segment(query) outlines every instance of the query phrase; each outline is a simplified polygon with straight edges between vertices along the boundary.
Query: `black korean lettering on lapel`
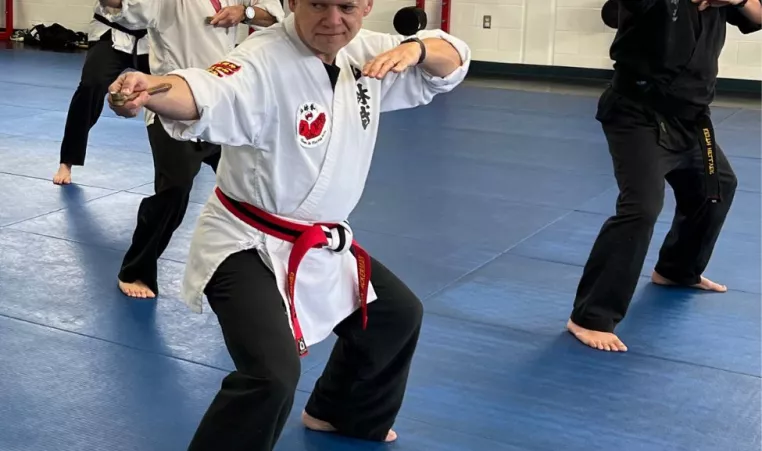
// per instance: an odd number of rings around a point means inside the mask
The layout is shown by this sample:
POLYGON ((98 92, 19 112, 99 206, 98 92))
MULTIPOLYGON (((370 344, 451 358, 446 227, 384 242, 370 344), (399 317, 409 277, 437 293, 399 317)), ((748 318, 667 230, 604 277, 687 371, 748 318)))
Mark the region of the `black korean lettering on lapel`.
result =
POLYGON ((668 8, 671 18, 672 22, 676 22, 678 18, 679 4, 680 0, 668 0, 668 8))
POLYGON ((360 80, 362 78, 362 74, 361 70, 353 66, 352 67, 353 75, 356 83, 357 91, 356 90, 357 101, 360 107, 360 117, 363 129, 366 130, 370 122, 370 107, 368 90, 360 80))

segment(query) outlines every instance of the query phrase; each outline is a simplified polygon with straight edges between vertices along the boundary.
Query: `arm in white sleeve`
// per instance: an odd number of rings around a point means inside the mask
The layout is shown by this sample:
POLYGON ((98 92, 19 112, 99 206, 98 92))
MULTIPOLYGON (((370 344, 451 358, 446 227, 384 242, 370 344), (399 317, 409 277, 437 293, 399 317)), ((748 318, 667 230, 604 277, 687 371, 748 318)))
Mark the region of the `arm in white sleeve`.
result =
POLYGON ((249 28, 256 30, 264 29, 277 23, 282 22, 285 17, 285 12, 279 0, 233 0, 235 4, 254 7, 255 11, 255 16, 252 23, 248 24, 249 28))
POLYGON ((101 4, 105 7, 101 8, 101 13, 105 18, 114 23, 124 26, 125 28, 138 30, 139 29, 155 28, 157 21, 162 0, 111 0, 105 1, 101 0, 101 4), (119 6, 115 5, 119 2, 119 6))
MULTIPOLYGON (((381 112, 410 108, 430 103, 435 95, 451 91, 464 80, 471 62, 471 50, 465 42, 440 30, 422 30, 415 35, 425 43, 429 39, 442 39, 452 45, 460 56, 461 65, 448 75, 444 77, 438 77, 428 73, 419 65, 408 69, 400 73, 389 72, 382 81, 381 112)), ((406 37, 396 35, 368 32, 368 41, 374 56, 387 51, 399 45, 406 37)))
POLYGON ((234 146, 257 146, 273 105, 271 84, 269 82, 269 75, 261 63, 257 50, 260 45, 249 40, 241 44, 223 60, 205 70, 196 68, 177 70, 169 74, 182 77, 188 84, 198 112, 198 118, 190 121, 176 120, 159 115, 164 128, 171 137, 180 140, 200 139, 209 143, 234 146))
MULTIPOLYGON (((283 21, 285 17, 285 12, 279 0, 257 0, 252 2, 252 5, 257 9, 264 11, 274 18, 276 24, 283 21)), ((254 23, 250 27, 256 30, 262 29, 267 27, 257 23, 257 18, 255 15, 254 23)))

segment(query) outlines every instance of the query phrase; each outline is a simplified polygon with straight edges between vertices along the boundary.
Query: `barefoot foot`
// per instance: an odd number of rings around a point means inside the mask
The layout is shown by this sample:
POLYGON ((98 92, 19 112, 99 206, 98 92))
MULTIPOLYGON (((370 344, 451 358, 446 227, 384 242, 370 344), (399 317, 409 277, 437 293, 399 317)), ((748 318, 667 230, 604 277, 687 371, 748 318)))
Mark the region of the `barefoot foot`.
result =
POLYGON ((156 296, 151 289, 146 285, 139 280, 132 283, 126 283, 119 280, 118 282, 120 290, 126 295, 131 297, 138 298, 153 298, 156 296))
POLYGON ((71 183, 71 165, 65 164, 62 163, 53 178, 53 183, 59 185, 67 185, 71 183))
MULTIPOLYGON (((727 286, 716 283, 702 276, 698 284, 691 285, 690 287, 707 291, 722 292, 727 292, 727 286)), ((652 281, 654 284, 666 286, 679 286, 670 280, 665 278, 655 271, 652 274, 652 281)))
POLYGON ((579 326, 570 320, 567 322, 567 329, 580 341, 584 344, 594 349, 617 352, 626 352, 627 348, 623 342, 613 333, 603 332, 586 329, 579 326))
MULTIPOLYGON (((323 432, 337 432, 335 428, 329 423, 315 418, 303 411, 302 414, 302 420, 304 425, 309 429, 314 431, 323 432)), ((391 442, 397 439, 397 433, 390 429, 384 441, 387 442, 391 442)))

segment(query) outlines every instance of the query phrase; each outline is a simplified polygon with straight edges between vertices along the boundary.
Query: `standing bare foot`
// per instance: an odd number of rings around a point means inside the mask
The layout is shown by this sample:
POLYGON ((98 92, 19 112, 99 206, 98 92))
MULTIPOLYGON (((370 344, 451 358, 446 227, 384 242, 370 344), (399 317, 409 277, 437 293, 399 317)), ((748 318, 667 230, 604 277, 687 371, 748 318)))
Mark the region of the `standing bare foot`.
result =
POLYGON ((567 323, 567 329, 580 341, 584 344, 594 349, 617 352, 626 352, 627 348, 623 342, 613 333, 590 330, 577 325, 570 319, 567 323))
MULTIPOLYGON (((727 292, 727 286, 716 283, 702 276, 698 284, 691 285, 690 287, 708 291, 721 292, 727 292)), ((665 278, 655 271, 652 274, 652 281, 654 284, 666 286, 679 286, 670 280, 665 278)))
POLYGON ((136 298, 153 298, 156 296, 151 289, 146 285, 142 282, 138 280, 132 283, 123 282, 119 279, 118 284, 120 289, 125 295, 136 298))
POLYGON ((67 185, 71 183, 71 165, 67 164, 61 163, 58 170, 53 178, 53 183, 59 185, 67 185))
MULTIPOLYGON (((335 428, 329 423, 315 418, 306 413, 306 411, 302 411, 302 420, 304 425, 309 429, 320 432, 337 432, 335 428)), ((390 429, 384 442, 391 442, 397 440, 397 433, 390 429)))

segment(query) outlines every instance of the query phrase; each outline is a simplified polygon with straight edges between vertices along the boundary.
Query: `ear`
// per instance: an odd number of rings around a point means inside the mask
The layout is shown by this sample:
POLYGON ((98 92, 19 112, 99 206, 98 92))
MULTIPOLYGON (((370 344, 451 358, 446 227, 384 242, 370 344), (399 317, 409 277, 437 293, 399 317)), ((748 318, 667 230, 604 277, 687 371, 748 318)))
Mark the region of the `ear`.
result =
POLYGON ((291 12, 294 12, 296 7, 296 0, 288 0, 288 2, 289 8, 291 12))
POLYGON ((366 0, 366 4, 365 8, 363 12, 363 16, 366 17, 369 15, 372 9, 373 5, 373 0, 366 0))

